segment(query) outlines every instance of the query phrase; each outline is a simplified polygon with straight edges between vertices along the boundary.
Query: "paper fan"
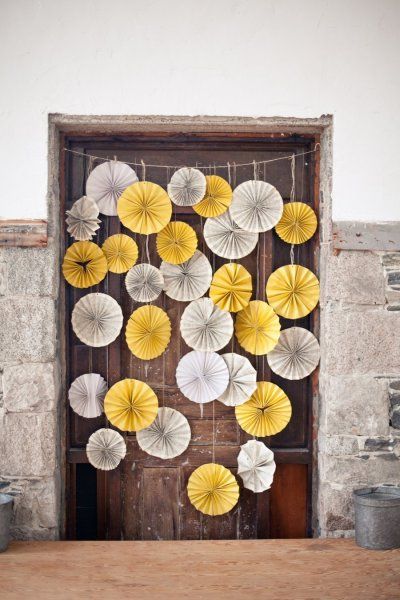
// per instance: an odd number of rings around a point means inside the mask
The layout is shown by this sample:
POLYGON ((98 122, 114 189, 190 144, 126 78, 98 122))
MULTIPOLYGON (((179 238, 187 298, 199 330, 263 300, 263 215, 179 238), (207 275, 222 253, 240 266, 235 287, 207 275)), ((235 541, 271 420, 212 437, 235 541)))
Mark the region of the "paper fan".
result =
POLYGON ((115 340, 118 336, 122 326, 123 318, 122 311, 116 300, 107 294, 99 293, 92 293, 84 296, 76 303, 72 312, 71 320, 73 329, 78 338, 84 343, 93 347, 101 347, 106 346, 115 340))
POLYGON ((66 211, 67 216, 66 220, 68 233, 75 239, 81 241, 91 240, 95 233, 99 229, 101 221, 98 219, 99 211, 98 207, 93 199, 86 196, 83 196, 72 205, 71 209, 66 211))
POLYGON ((202 404, 209 402, 218 398, 227 388, 229 381, 229 374, 227 365, 223 358, 216 353, 212 352, 205 353, 203 352, 191 351, 182 357, 179 362, 177 367, 176 374, 177 385, 184 395, 190 400, 197 403, 202 404))
POLYGON ((266 292, 269 303, 279 315, 289 319, 296 319, 301 318, 307 315, 314 309, 318 302, 319 298, 319 282, 315 275, 308 269, 299 265, 286 265, 279 268, 272 273, 267 281, 266 292))
POLYGON ((156 299, 161 294, 164 284, 164 279, 159 269, 147 263, 141 263, 131 268, 126 275, 125 282, 126 288, 130 296, 137 302, 150 302, 156 299))
POLYGON ((249 305, 237 314, 235 325, 235 334, 240 345, 248 352, 255 355, 261 355, 266 354, 272 350, 276 345, 278 341, 281 328, 279 318, 274 311, 266 302, 256 300, 250 302, 249 305))
POLYGON ((180 328, 182 336, 187 345, 195 350, 207 352, 220 350, 228 343, 232 336, 233 332, 233 321, 231 315, 217 307, 210 298, 202 298, 193 301, 186 307, 181 317, 180 328))
POLYGON ((119 464, 126 454, 126 445, 124 439, 116 430, 103 428, 94 432, 89 438, 86 448, 86 452, 89 463, 97 469, 108 471, 116 468, 119 464))
POLYGON ((249 440, 246 444, 242 445, 237 459, 238 463, 238 474, 242 479, 245 488, 257 493, 268 490, 271 486, 276 468, 274 457, 274 453, 261 442, 254 440, 249 440))
POLYGON ((203 232, 205 241, 213 253, 223 258, 232 260, 242 258, 248 255, 253 251, 257 244, 259 235, 256 233, 246 231, 240 227, 233 221, 229 208, 225 213, 217 217, 207 219, 205 223, 203 232))
POLYGON ((175 300, 182 301, 190 301, 195 300, 203 296, 209 288, 212 277, 212 269, 209 261, 205 255, 200 251, 196 250, 193 256, 187 261, 179 265, 175 265, 165 262, 161 263, 160 270, 164 278, 164 290, 167 296, 175 300))
POLYGON ((152 389, 144 382, 134 379, 125 379, 118 382, 112 386, 106 395, 104 402, 104 410, 107 418, 111 424, 124 431, 139 431, 147 427, 153 422, 157 415, 158 407, 158 400, 156 395, 152 389))
POLYGON ((291 244, 300 244, 305 242, 313 236, 317 227, 317 218, 313 209, 306 204, 301 202, 291 202, 284 205, 282 216, 275 229, 280 238, 284 241, 291 244))
POLYGON ((232 312, 238 312, 248 305, 252 292, 252 279, 250 274, 242 265, 235 263, 230 263, 222 266, 215 272, 211 283, 209 295, 213 302, 222 310, 232 312))
POLYGON ((231 203, 232 199, 232 189, 228 182, 221 177, 216 175, 206 176, 206 190, 204 198, 199 202, 193 206, 195 212, 204 217, 215 217, 225 212, 231 203))
POLYGON ((176 221, 167 224, 165 228, 157 234, 156 243, 158 254, 163 260, 172 264, 180 264, 186 261, 193 256, 197 246, 197 237, 194 229, 184 222, 176 221))
POLYGON ((184 415, 178 411, 167 407, 158 408, 158 413, 156 418, 150 426, 137 433, 136 438, 141 449, 150 455, 163 459, 171 459, 182 454, 188 447, 191 437, 191 430, 188 421, 184 415))
POLYGON ((102 249, 106 257, 109 271, 117 274, 124 273, 130 269, 136 263, 138 256, 138 248, 136 243, 130 236, 123 234, 116 234, 107 238, 103 244, 102 249))
POLYGON ((189 500, 197 510, 205 514, 213 516, 220 515, 227 513, 237 504, 239 496, 239 487, 235 478, 231 471, 219 464, 213 463, 209 463, 200 466, 190 475, 187 488, 189 500))
POLYGON ((120 219, 124 226, 136 233, 143 234, 150 234, 159 232, 167 225, 170 220, 172 213, 172 205, 168 195, 162 187, 154 183, 142 181, 133 184, 123 191, 118 201, 117 211, 120 219))
POLYGON ((108 270, 106 257, 99 246, 92 242, 88 241, 79 241, 72 244, 67 250, 63 259, 62 268, 63 275, 70 285, 79 288, 87 288, 95 285, 102 281, 106 275, 108 270))
POLYGON ((272 371, 285 379, 294 380, 299 380, 311 374, 317 366, 320 358, 320 349, 319 344, 315 336, 309 331, 300 327, 292 327, 281 332, 278 343, 272 351, 267 357, 268 363, 272 371))
POLYGON ((167 187, 168 195, 175 204, 181 206, 193 206, 203 199, 206 191, 206 179, 203 173, 196 168, 184 167, 177 170, 172 176, 170 182, 167 187))
POLYGON ((117 216, 117 201, 119 197, 126 188, 139 180, 135 171, 126 164, 118 161, 107 161, 94 168, 87 179, 86 186, 86 194, 95 200, 101 213, 110 216, 117 216))
POLYGON ((257 383, 257 388, 249 400, 243 404, 235 407, 235 412, 237 420, 242 429, 251 435, 262 437, 275 435, 284 429, 291 418, 292 410, 290 402, 287 396, 280 387, 270 382, 262 381, 257 383))
POLYGON ((171 335, 171 324, 166 312, 160 308, 152 305, 143 306, 134 311, 128 321, 126 329, 126 338, 127 344, 131 352, 137 357, 143 360, 151 360, 161 355, 165 350, 169 343, 171 335))
POLYGON ((257 372, 246 357, 240 355, 235 353, 229 353, 221 355, 228 367, 229 377, 228 387, 218 399, 221 402, 227 406, 237 406, 247 401, 256 389, 257 372))
POLYGON ((99 374, 93 373, 89 373, 80 376, 74 380, 69 389, 68 396, 71 408, 79 415, 86 418, 94 418, 100 416, 103 411, 103 403, 105 395, 107 391, 107 384, 103 378, 99 374))
POLYGON ((247 231, 254 232, 264 232, 273 228, 279 221, 282 215, 283 207, 283 201, 279 193, 274 186, 263 181, 257 180, 250 180, 241 184, 234 190, 232 204, 230 209, 232 218, 239 226, 247 231))

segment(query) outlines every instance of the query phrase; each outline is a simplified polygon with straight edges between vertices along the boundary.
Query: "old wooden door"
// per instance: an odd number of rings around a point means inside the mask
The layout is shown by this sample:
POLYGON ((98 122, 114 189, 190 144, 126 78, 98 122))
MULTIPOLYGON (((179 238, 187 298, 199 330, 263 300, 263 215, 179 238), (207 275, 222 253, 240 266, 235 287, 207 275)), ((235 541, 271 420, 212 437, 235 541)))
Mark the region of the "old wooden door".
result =
MULTIPOLYGON (((312 382, 310 378, 297 382, 284 380, 270 372, 266 358, 247 355, 234 340, 224 351, 237 351, 248 356, 258 371, 258 380, 270 380, 282 387, 292 401, 293 417, 283 433, 263 440, 274 452, 278 467, 271 491, 257 494, 241 488, 239 504, 230 513, 217 517, 208 517, 197 512, 187 499, 186 486, 189 475, 197 466, 211 461, 213 445, 213 423, 216 461, 236 472, 238 448, 250 437, 238 427, 233 409, 215 401, 202 407, 185 399, 176 386, 175 371, 179 358, 190 350, 179 335, 179 321, 186 304, 173 301, 163 294, 155 303, 167 311, 173 326, 172 340, 167 351, 161 358, 146 362, 135 359, 126 345, 124 332, 107 348, 92 349, 80 343, 70 327, 71 311, 77 300, 89 291, 101 291, 112 295, 122 306, 125 323, 136 306, 125 290, 124 276, 110 273, 103 282, 92 290, 79 290, 65 286, 65 315, 67 388, 76 377, 86 372, 98 372, 107 379, 110 386, 122 378, 132 377, 146 381, 157 393, 160 405, 170 406, 183 412, 190 422, 192 438, 189 448, 183 455, 169 461, 154 458, 140 451, 134 434, 126 434, 127 456, 118 469, 108 473, 96 471, 86 462, 85 446, 90 434, 105 424, 105 418, 86 420, 76 415, 65 405, 68 412, 67 443, 67 475, 68 536, 72 538, 125 539, 201 539, 305 537, 311 533, 312 423, 312 382)), ((173 170, 148 165, 207 165, 206 173, 216 173, 228 179, 228 170, 233 186, 254 177, 253 166, 235 168, 235 163, 269 160, 296 154, 295 197, 315 207, 314 191, 317 160, 314 154, 301 155, 314 147, 314 139, 305 137, 273 136, 172 135, 150 134, 126 138, 67 138, 65 143, 72 152, 65 152, 64 204, 60 218, 64 226, 64 210, 84 193, 88 170, 97 164, 79 153, 124 161, 146 162, 146 179, 166 187, 173 170), (229 163, 231 168, 214 168, 229 163)), ((257 249, 249 256, 239 261, 253 274, 254 297, 265 300, 265 283, 272 270, 290 262, 290 246, 281 242, 273 230, 261 235, 257 249)), ((285 201, 289 200, 292 182, 289 159, 268 162, 256 175, 277 187, 285 201)), ((203 220, 191 209, 174 207, 175 217, 192 225, 197 231, 200 249, 208 255, 214 269, 227 262, 213 255, 205 245, 202 235, 203 220)), ((146 260, 145 238, 124 230, 117 217, 101 216, 102 224, 95 242, 101 244, 109 235, 122 231, 134 237, 139 245, 141 262, 146 260)), ((295 261, 314 270, 315 239, 296 248, 295 261)), ((152 264, 161 264, 155 249, 155 235, 149 238, 149 253, 152 264)), ((315 312, 297 323, 312 330, 317 316, 315 312)), ((281 319, 282 328, 294 324, 281 319)), ((65 232, 65 247, 72 242, 65 232)), ((138 167, 139 178, 144 174, 138 167)))

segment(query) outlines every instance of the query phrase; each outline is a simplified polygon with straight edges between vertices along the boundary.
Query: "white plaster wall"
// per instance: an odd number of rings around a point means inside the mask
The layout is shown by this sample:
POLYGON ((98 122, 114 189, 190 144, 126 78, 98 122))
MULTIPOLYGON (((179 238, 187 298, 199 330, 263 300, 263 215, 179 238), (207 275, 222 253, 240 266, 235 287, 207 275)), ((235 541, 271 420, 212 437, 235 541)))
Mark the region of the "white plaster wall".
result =
POLYGON ((139 114, 276 116, 314 117, 329 113, 334 115, 334 171, 333 216, 334 220, 400 220, 398 190, 400 115, 400 81, 399 52, 400 2, 396 0, 276 0, 144 0, 1 0, 0 24, 0 218, 46 218, 47 158, 47 119, 50 112, 77 114, 139 114))

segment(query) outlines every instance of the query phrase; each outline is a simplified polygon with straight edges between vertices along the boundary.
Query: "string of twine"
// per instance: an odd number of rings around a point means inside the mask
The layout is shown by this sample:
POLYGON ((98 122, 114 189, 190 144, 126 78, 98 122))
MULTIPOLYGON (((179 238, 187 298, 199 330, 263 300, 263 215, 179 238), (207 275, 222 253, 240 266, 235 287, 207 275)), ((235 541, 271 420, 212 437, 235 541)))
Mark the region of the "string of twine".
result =
MULTIPOLYGON (((295 201, 296 193, 295 185, 296 185, 295 177, 296 173, 296 156, 297 155, 293 154, 291 160, 291 170, 292 184, 290 194, 290 202, 294 202, 295 201)), ((294 263, 294 244, 291 244, 290 253, 290 260, 292 266, 294 263)))

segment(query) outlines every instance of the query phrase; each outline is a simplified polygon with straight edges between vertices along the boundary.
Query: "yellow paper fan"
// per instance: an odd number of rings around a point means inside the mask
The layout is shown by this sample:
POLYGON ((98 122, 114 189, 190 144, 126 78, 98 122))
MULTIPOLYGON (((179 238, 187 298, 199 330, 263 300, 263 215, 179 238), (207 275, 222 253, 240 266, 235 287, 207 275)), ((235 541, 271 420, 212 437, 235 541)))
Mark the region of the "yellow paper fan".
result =
POLYGON ((250 302, 247 307, 237 314, 235 325, 235 333, 239 343, 247 352, 256 355, 263 355, 268 353, 275 347, 278 342, 281 328, 279 318, 274 311, 266 302, 256 300, 250 302))
POLYGON ((159 232, 165 227, 170 220, 172 213, 172 205, 168 195, 162 187, 156 184, 142 180, 127 187, 119 198, 117 208, 118 215, 122 223, 129 229, 134 232, 142 234, 150 234, 159 232))
POLYGON ((153 359, 161 355, 165 350, 169 343, 171 335, 171 324, 168 316, 166 312, 160 308, 152 305, 147 305, 139 308, 133 312, 127 324, 126 331, 126 339, 128 347, 134 355, 143 360, 148 360, 153 359))
POLYGON ((180 264, 190 259, 196 250, 197 246, 197 237, 194 229, 184 222, 178 221, 168 223, 164 229, 157 234, 156 243, 158 254, 164 261, 173 264, 180 264))
POLYGON ((204 217, 215 217, 224 213, 230 205, 232 201, 232 189, 228 182, 221 177, 216 175, 212 175, 210 176, 206 176, 206 181, 207 183, 205 196, 202 200, 193 206, 195 212, 204 217))
POLYGON ((127 272, 136 263, 138 256, 138 247, 135 241, 127 235, 123 234, 116 234, 107 238, 103 244, 102 249, 106 257, 109 271, 118 274, 127 272))
POLYGON ((220 309, 231 312, 238 312, 248 305, 252 294, 252 281, 250 273, 241 265, 236 263, 230 263, 224 265, 217 270, 213 277, 209 293, 210 297, 213 301, 220 309))
POLYGON ((124 431, 139 431, 147 427, 155 420, 158 410, 158 400, 156 395, 152 389, 144 382, 134 379, 124 379, 113 385, 107 393, 104 400, 104 410, 107 418, 111 424, 124 431))
POLYGON ((279 268, 271 274, 267 282, 266 289, 267 298, 269 303, 279 315, 289 319, 296 319, 301 318, 307 315, 314 309, 318 302, 319 298, 319 283, 317 277, 308 269, 299 265, 287 265, 279 268))
POLYGON ((239 487, 235 478, 231 471, 219 464, 213 463, 200 465, 189 477, 187 488, 189 499, 196 509, 205 514, 213 516, 221 515, 230 511, 237 503, 239 496, 239 487))
POLYGON ((74 243, 67 249, 62 266, 62 271, 65 278, 72 286, 79 288, 87 288, 95 285, 102 281, 106 275, 107 271, 107 260, 101 248, 94 243, 89 241, 79 241, 74 243))
POLYGON ((301 202, 291 202, 284 205, 282 216, 275 229, 280 238, 284 241, 291 244, 300 244, 305 242, 313 236, 317 227, 317 218, 313 209, 306 204, 301 202))
POLYGON ((269 382, 263 381, 257 383, 257 389, 247 402, 235 407, 235 412, 237 420, 242 429, 251 435, 259 437, 271 436, 277 434, 285 428, 291 418, 292 410, 291 404, 287 396, 279 386, 269 382))

